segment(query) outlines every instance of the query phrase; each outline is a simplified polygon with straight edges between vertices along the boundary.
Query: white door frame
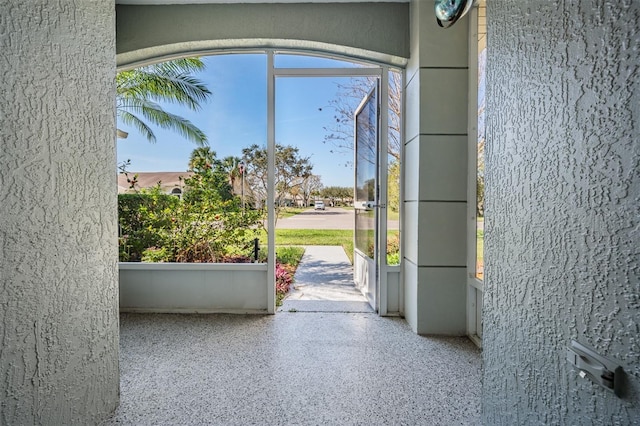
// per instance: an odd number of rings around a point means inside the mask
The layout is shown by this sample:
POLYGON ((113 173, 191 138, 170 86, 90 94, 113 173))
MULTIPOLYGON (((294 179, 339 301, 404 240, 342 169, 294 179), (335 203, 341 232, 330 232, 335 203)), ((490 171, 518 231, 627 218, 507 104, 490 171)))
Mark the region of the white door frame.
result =
POLYGON ((469 13, 469 28, 468 85, 468 171, 467 194, 467 327, 467 335, 477 346, 482 347, 482 303, 484 291, 484 282, 476 277, 477 245, 477 161, 478 115, 478 8, 476 3, 469 13))
MULTIPOLYGON (((356 109, 353 117, 354 153, 354 228, 353 243, 354 247, 353 260, 354 283, 366 298, 371 307, 379 313, 380 297, 380 270, 379 263, 380 257, 379 224, 381 210, 385 209, 385 200, 380 197, 380 130, 381 126, 380 81, 377 79, 374 86, 370 88, 356 109), (365 120, 369 118, 368 113, 363 111, 367 108, 375 107, 375 144, 373 152, 359 152, 363 147, 366 151, 369 146, 361 147, 359 142, 361 136, 359 124, 359 118, 362 113, 365 120), (358 218, 363 213, 365 222, 368 211, 373 212, 373 228, 374 234, 373 253, 368 253, 367 249, 362 249, 358 244, 358 218), (374 183, 373 194, 368 194, 364 199, 359 192, 359 167, 367 168, 366 163, 373 161, 373 173, 374 183), (363 164, 360 160, 365 160, 363 164)), ((368 127, 364 129, 365 138, 370 137, 371 131, 368 127)), ((362 231, 367 232, 369 227, 365 227, 362 231)))
MULTIPOLYGON (((297 77, 377 77, 380 82, 380 128, 379 149, 381 153, 378 172, 380 183, 380 198, 386 201, 387 193, 388 157, 387 153, 388 141, 388 110, 389 104, 388 95, 389 73, 392 68, 387 65, 379 64, 373 64, 369 67, 345 68, 276 68, 274 64, 274 56, 279 53, 290 54, 304 54, 304 52, 293 51, 267 50, 267 140, 268 162, 267 200, 268 216, 267 220, 268 238, 268 303, 268 313, 275 313, 275 254, 275 236, 275 98, 275 86, 276 78, 297 77)), ((378 221, 376 241, 376 250, 386 249, 384 255, 378 254, 378 278, 376 299, 377 303, 376 309, 380 315, 387 315, 387 276, 386 253, 387 215, 386 209, 378 209, 378 221)), ((333 59, 327 55, 318 55, 323 58, 333 59)), ((340 60, 350 60, 347 58, 335 57, 340 60)))

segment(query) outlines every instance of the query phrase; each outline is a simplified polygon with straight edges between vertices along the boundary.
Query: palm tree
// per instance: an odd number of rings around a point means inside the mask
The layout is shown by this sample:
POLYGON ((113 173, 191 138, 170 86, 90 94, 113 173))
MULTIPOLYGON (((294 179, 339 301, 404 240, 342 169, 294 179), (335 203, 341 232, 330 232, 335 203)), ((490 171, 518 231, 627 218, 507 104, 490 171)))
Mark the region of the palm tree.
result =
MULTIPOLYGON (((133 126, 138 130, 151 142, 155 142, 156 138, 150 126, 144 120, 166 129, 175 130, 183 136, 199 145, 203 146, 207 144, 207 137, 201 130, 188 120, 184 118, 166 111, 156 102, 167 102, 183 105, 195 111, 200 110, 200 102, 207 100, 211 93, 207 88, 204 83, 192 76, 192 72, 204 69, 204 64, 200 58, 185 58, 142 67, 132 70, 119 72, 116 77, 116 94, 117 114, 122 123, 133 126)), ((121 137, 127 134, 119 130, 117 134, 121 137)))
POLYGON ((217 156, 216 152, 212 150, 208 147, 200 147, 195 149, 191 152, 189 163, 188 162, 189 171, 195 171, 208 169, 212 169, 212 167, 218 163, 217 156))
POLYGON ((240 157, 230 156, 226 156, 221 162, 222 169, 227 173, 229 182, 231 187, 235 189, 235 182, 238 177, 240 177, 240 171, 238 165, 241 161, 240 157))

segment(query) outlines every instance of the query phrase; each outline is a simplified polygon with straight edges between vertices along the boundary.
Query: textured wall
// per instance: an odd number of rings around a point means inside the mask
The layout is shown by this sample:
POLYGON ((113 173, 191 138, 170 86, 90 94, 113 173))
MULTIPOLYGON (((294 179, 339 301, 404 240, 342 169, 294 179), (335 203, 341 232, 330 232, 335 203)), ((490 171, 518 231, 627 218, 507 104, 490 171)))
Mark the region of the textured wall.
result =
POLYGON ((492 0, 487 2, 488 29, 487 150, 484 338, 483 423, 495 425, 536 424, 640 424, 640 70, 640 2, 635 0, 615 1, 492 0), (622 400, 576 375, 565 360, 565 348, 573 338, 596 349, 602 354, 619 359, 627 373, 627 394, 622 400))
POLYGON ((46 0, 12 1, 1 0, 0 8, 0 177, 0 425, 50 424, 54 425, 93 424, 115 409, 118 399, 117 232, 116 226, 114 82, 115 68, 115 23, 113 2, 98 0, 46 0))

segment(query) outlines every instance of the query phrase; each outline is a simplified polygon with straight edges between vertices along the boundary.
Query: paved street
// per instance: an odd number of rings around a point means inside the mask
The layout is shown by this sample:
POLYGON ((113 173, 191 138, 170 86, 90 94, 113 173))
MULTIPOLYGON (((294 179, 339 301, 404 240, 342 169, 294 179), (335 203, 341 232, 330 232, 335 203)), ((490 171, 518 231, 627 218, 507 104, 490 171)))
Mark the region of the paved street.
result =
MULTIPOLYGON (((323 211, 310 209, 291 217, 279 219, 276 225, 276 229, 330 229, 353 230, 354 224, 354 210, 349 210, 338 207, 328 207, 323 211)), ((398 229, 398 221, 389 221, 389 229, 398 229)))
POLYGON ((352 230, 354 225, 354 211, 336 207, 327 207, 326 210, 316 210, 310 209, 291 217, 279 219, 276 225, 277 229, 333 229, 352 230))

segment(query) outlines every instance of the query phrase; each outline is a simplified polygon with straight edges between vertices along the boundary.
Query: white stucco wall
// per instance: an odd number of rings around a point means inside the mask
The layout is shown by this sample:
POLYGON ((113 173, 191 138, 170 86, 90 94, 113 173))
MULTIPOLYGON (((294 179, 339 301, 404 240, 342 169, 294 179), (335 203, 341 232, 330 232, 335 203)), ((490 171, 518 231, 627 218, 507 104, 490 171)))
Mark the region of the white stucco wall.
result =
POLYGON ((124 262, 119 264, 120 312, 163 312, 186 313, 267 313, 269 308, 267 264, 201 263, 166 263, 124 262))
POLYGON ((493 0, 487 2, 488 29, 487 128, 485 251, 483 422, 490 425, 539 424, 640 424, 640 2, 564 1, 531 0, 524 2, 493 0), (621 399, 577 376, 565 359, 565 349, 572 339, 596 348, 602 354, 620 360, 626 372, 626 396, 621 399))
POLYGON ((115 74, 115 23, 113 2, 99 0, 33 0, 2 2, 0 11, 0 188, 0 425, 88 425, 96 423, 116 408, 118 400, 118 327, 115 156, 114 78, 115 74))
POLYGON ((343 54, 403 66, 408 55, 409 34, 408 27, 408 3, 338 3, 332 4, 294 3, 270 4, 203 4, 154 6, 144 5, 117 5, 117 40, 118 66, 126 66, 153 58, 182 54, 186 52, 204 52, 224 49, 279 48, 302 49, 321 52, 343 54))
POLYGON ((434 0, 416 0, 411 2, 411 54, 406 74, 405 97, 406 101, 404 158, 403 255, 404 306, 406 319, 414 331, 421 334, 466 335, 466 272, 467 146, 468 26, 466 18, 450 29, 444 30, 434 20, 434 0))

